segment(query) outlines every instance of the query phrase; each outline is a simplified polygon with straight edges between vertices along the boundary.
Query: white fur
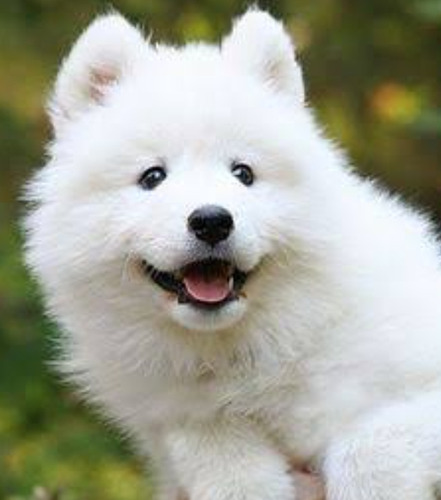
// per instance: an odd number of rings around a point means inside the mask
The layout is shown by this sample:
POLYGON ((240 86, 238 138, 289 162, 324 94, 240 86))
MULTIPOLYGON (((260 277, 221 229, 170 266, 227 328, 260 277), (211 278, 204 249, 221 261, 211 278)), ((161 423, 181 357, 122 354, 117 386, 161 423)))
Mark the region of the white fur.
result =
POLYGON ((320 469, 326 478, 329 500, 431 500, 441 471, 441 276, 439 251, 428 220, 349 170, 343 156, 321 133, 303 99, 303 84, 289 39, 279 23, 263 12, 249 11, 237 23, 220 48, 197 43, 181 48, 148 45, 136 29, 117 16, 102 17, 82 36, 61 69, 51 106, 56 136, 48 163, 29 185, 29 196, 36 204, 27 219, 27 260, 45 288, 49 311, 64 329, 62 370, 115 421, 132 435, 143 451, 151 455, 158 468, 160 498, 169 499, 181 487, 195 500, 294 500, 296 488, 286 470, 288 460, 320 469), (201 313, 186 305, 179 305, 139 271, 136 262, 143 258, 164 271, 181 267, 197 250, 185 224, 190 211, 205 203, 218 203, 233 212, 236 226, 230 242, 240 268, 254 271, 245 288, 246 296, 217 313, 201 313), (142 191, 135 182, 143 170, 159 161, 167 162, 168 178, 152 192, 142 191), (246 188, 230 174, 230 161, 237 159, 250 163, 255 170, 256 184, 246 188))

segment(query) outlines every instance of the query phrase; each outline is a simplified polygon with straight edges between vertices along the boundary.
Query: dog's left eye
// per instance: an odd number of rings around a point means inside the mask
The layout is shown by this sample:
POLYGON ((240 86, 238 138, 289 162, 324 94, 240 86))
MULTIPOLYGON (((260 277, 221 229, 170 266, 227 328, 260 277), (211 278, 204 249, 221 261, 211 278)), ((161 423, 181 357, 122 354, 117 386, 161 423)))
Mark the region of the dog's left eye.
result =
POLYGON ((143 173, 138 180, 138 183, 141 188, 147 190, 151 190, 155 188, 167 178, 167 174, 164 168, 159 166, 155 166, 150 168, 143 172, 143 173))
POLYGON ((231 172, 240 182, 246 186, 251 186, 254 182, 254 175, 253 171, 250 166, 244 163, 237 163, 232 166, 231 172))

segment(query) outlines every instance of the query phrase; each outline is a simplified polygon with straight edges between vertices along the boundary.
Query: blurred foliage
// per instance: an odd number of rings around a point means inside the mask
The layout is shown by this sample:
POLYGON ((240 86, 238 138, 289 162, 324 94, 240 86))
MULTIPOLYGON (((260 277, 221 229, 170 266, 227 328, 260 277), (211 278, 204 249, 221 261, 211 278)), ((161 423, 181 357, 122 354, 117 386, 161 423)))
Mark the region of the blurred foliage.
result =
MULTIPOLYGON (((109 8, 109 2, 90 0, 0 0, 0 11, 0 225, 0 498, 8 500, 40 499, 87 500, 126 500, 150 496, 150 482, 145 479, 141 464, 129 453, 129 448, 85 411, 68 388, 63 386, 49 370, 45 361, 51 358, 51 339, 56 337, 53 327, 43 319, 41 301, 21 262, 18 223, 23 207, 19 200, 21 186, 33 169, 44 161, 43 145, 51 133, 44 115, 43 103, 62 56, 78 34, 93 17, 109 8)), ((354 162, 364 174, 377 176, 392 189, 403 193, 407 199, 429 209, 439 221, 441 214, 441 0, 291 0, 263 1, 259 4, 282 18, 295 36, 307 78, 308 95, 327 130, 349 150, 354 162)), ((164 39, 177 43, 196 37, 216 41, 228 29, 231 17, 245 10, 246 2, 241 0, 114 0, 113 7, 152 32, 153 39, 164 39)))

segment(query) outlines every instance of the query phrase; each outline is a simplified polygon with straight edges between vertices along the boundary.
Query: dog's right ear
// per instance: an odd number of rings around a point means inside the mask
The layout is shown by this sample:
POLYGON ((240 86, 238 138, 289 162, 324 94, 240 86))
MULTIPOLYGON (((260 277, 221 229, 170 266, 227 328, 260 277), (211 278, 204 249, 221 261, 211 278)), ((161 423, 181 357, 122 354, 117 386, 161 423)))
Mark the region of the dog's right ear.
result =
POLYGON ((80 37, 63 63, 55 84, 54 90, 49 103, 49 114, 57 135, 66 125, 92 106, 100 105, 110 87, 119 83, 129 74, 140 57, 146 49, 147 43, 140 32, 121 16, 117 14, 111 14, 97 18, 80 37))

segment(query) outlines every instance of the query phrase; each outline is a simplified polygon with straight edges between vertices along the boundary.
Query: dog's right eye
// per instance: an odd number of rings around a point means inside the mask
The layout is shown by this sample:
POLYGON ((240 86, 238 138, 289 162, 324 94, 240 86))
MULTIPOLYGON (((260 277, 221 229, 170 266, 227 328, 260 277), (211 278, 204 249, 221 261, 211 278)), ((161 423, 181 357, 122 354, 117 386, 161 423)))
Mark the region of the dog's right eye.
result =
POLYGON ((148 190, 152 190, 165 180, 167 174, 164 168, 159 166, 155 166, 150 168, 143 172, 143 173, 138 180, 138 185, 143 189, 148 190))
POLYGON ((254 182, 254 175, 253 171, 250 166, 244 163, 238 162, 233 165, 231 172, 240 182, 246 186, 251 186, 254 182))

